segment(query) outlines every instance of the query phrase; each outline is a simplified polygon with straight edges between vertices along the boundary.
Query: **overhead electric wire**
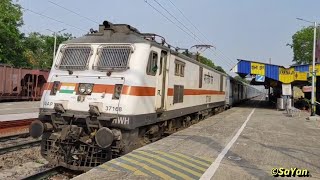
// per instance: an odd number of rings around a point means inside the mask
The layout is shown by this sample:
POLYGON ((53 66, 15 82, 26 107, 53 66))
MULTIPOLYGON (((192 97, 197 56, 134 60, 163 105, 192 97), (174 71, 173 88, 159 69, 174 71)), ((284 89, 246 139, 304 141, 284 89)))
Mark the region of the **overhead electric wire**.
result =
MULTIPOLYGON (((192 34, 194 39, 195 39, 199 42, 205 44, 205 42, 201 40, 198 36, 176 17, 171 13, 162 5, 156 0, 152 0, 155 2, 164 10, 173 18, 180 24, 185 28, 192 34)), ((198 28, 189 20, 188 20, 181 10, 176 6, 175 5, 172 1, 170 1, 179 11, 187 20, 188 21, 199 31, 206 40, 210 43, 210 42, 198 28)), ((228 66, 233 67, 233 62, 230 63, 228 59, 226 59, 223 57, 220 58, 226 60, 225 63, 229 64, 228 65, 228 66)), ((214 54, 214 51, 213 50, 209 48, 209 50, 213 52, 214 54)), ((217 56, 215 53, 214 56, 217 56)), ((174 24, 176 25, 175 22, 174 24)))
MULTIPOLYGON (((154 1, 163 9, 171 16, 177 21, 184 26, 187 30, 191 32, 194 36, 191 36, 194 39, 201 43, 204 43, 199 37, 188 28, 180 21, 171 13, 163 6, 156 0, 152 0, 154 1)), ((225 60, 225 63, 222 62, 222 65, 226 63, 229 69, 230 67, 230 70, 233 66, 233 62, 231 63, 230 64, 229 60, 224 58, 225 57, 220 57, 220 58, 225 60)), ((216 55, 212 49, 210 49, 214 54, 214 56, 218 56, 217 53, 216 55)), ((176 22, 175 24, 170 18, 170 22, 171 22, 175 25, 177 26, 176 22)), ((159 12, 160 11, 156 8, 154 7, 152 8, 159 12)), ((162 13, 159 13, 164 16, 166 16, 162 13)), ((147 3, 151 6, 153 6, 149 3, 147 3)), ((216 60, 220 61, 222 60, 218 59, 216 60)), ((190 35, 190 33, 188 33, 189 37, 190 35)))
MULTIPOLYGON (((189 20, 189 18, 181 11, 183 10, 179 10, 181 9, 175 5, 171 0, 168 1, 180 12, 180 14, 196 29, 202 36, 203 37, 210 43, 213 44, 204 34, 200 29, 191 22, 191 20, 189 20)), ((232 60, 228 57, 225 55, 224 54, 221 50, 217 48, 218 52, 219 50, 221 54, 225 56, 225 58, 226 58, 233 62, 233 60, 232 60)))
MULTIPOLYGON (((212 42, 206 37, 202 31, 193 24, 191 20, 189 20, 189 18, 181 11, 183 10, 179 10, 181 9, 175 5, 171 0, 168 1, 180 12, 180 14, 196 29, 201 35, 201 36, 205 38, 208 42, 212 44, 212 42)), ((225 58, 229 60, 233 63, 233 60, 232 60, 228 57, 225 55, 224 54, 220 49, 216 48, 216 50, 220 52, 224 57, 225 58)))
POLYGON ((93 20, 78 13, 74 11, 64 7, 58 4, 51 1, 49 1, 50 3, 61 8, 74 14, 78 15, 78 16, 88 20, 89 21, 93 22, 94 23, 99 24, 99 22, 93 20))
MULTIPOLYGON (((175 25, 181 30, 197 41, 201 43, 204 43, 198 36, 193 33, 191 33, 195 35, 195 37, 191 35, 191 34, 187 32, 170 19, 166 16, 160 11, 157 8, 152 5, 146 0, 145 1, 146 3, 156 11, 168 20, 175 25)), ((226 62, 220 60, 220 58, 217 58, 219 59, 215 59, 219 61, 226 66, 231 69, 233 67, 232 63, 230 66, 230 62, 226 61, 224 61, 226 62)), ((175 19, 181 24, 184 24, 180 21, 171 13, 164 7, 159 3, 157 3, 158 5, 171 15, 175 19)), ((214 52, 211 48, 210 50, 214 53, 214 52)), ((226 60, 226 59, 221 57, 221 59, 225 59, 226 60)), ((217 56, 215 53, 214 56, 217 56)), ((157 2, 156 0, 153 1, 157 2)), ((190 30, 188 27, 187 30, 188 28, 190 32, 190 30)), ((185 24, 184 27, 186 27, 185 24)))
MULTIPOLYGON (((50 5, 45 8, 43 8, 43 10, 37 12, 43 13, 50 9, 52 7, 50 5)), ((58 1, 55 3, 60 3, 65 0, 57 0, 59 1, 55 0, 58 1)))
POLYGON ((31 12, 35 14, 51 20, 57 22, 68 26, 82 31, 87 32, 88 32, 88 31, 78 27, 72 25, 64 22, 60 20, 58 20, 56 19, 43 14, 39 13, 27 8, 23 8, 22 6, 22 9, 26 9, 24 10, 31 12))
POLYGON ((195 29, 199 32, 200 32, 201 35, 206 38, 200 30, 190 21, 178 7, 170 0, 169 1, 180 13, 195 29))
MULTIPOLYGON (((186 31, 178 25, 175 24, 175 22, 174 22, 169 18, 166 16, 160 11, 152 5, 146 0, 144 0, 145 2, 146 3, 152 8, 164 17, 169 21, 177 26, 178 28, 187 34, 192 37, 192 35, 188 32, 186 31)), ((198 40, 193 37, 195 41, 196 39, 196 41, 198 40)))
MULTIPOLYGON (((185 25, 162 5, 156 0, 152 0, 155 2, 163 9, 173 18, 180 24, 185 28, 186 29, 184 29, 173 21, 173 20, 168 17, 162 12, 155 7, 146 0, 144 0, 148 5, 160 14, 177 27, 196 41, 202 43, 204 43, 196 34, 185 25)), ((64 22, 48 16, 38 12, 36 12, 30 9, 24 8, 22 8, 28 11, 43 17, 60 23, 82 31, 87 32, 87 31, 83 29, 64 22)), ((55 5, 65 10, 77 15, 94 23, 99 24, 99 23, 74 11, 64 7, 58 4, 51 1, 49 1, 50 3, 55 5)), ((192 23, 176 5, 170 0, 169 0, 170 2, 183 16, 208 42, 210 42, 206 36, 192 23)), ((230 60, 229 58, 225 56, 221 50, 217 49, 221 54, 223 56, 218 56, 215 51, 209 48, 209 49, 213 54, 213 55, 218 57, 217 61, 220 58, 226 60, 230 60)), ((225 61, 226 65, 231 67, 230 68, 234 67, 233 66, 233 61, 230 66, 230 64, 230 62, 226 61, 225 61)))
MULTIPOLYGON (((224 60, 225 60, 225 64, 226 62, 231 69, 234 65, 234 61, 230 59, 230 58, 225 55, 224 54, 219 48, 215 47, 215 49, 219 52, 220 52, 221 55, 216 54, 216 52, 211 49, 208 50, 212 51, 213 55, 224 60)), ((175 7, 186 20, 199 32, 205 40, 212 44, 213 44, 199 29, 199 28, 196 27, 186 16, 171 0, 169 0, 171 4, 175 7)), ((202 43, 204 42, 202 41, 201 41, 202 43)), ((217 60, 219 60, 218 58, 217 60)))
POLYGON ((152 0, 155 2, 163 9, 172 17, 181 25, 186 29, 196 38, 201 41, 201 38, 200 40, 196 34, 195 34, 187 27, 179 20, 172 14, 163 6, 156 0, 152 0))
POLYGON ((226 55, 218 48, 216 50, 221 53, 221 55, 225 57, 227 59, 232 63, 232 67, 236 66, 233 64, 235 62, 226 55))
MULTIPOLYGON (((196 34, 185 25, 177 18, 171 13, 163 6, 156 0, 152 0, 155 2, 164 10, 173 18, 185 28, 192 34, 194 39, 201 43, 204 43, 205 44, 196 34)), ((232 68, 233 66, 233 61, 232 63, 228 62, 228 59, 222 58, 220 58, 226 60, 227 65, 228 63, 229 68, 232 68)), ((201 31, 197 28, 200 33, 201 33, 203 37, 204 36, 207 41, 210 42, 208 39, 208 38, 205 37, 201 31)), ((189 22, 195 27, 195 26, 190 20, 189 22)), ((179 10, 183 15, 184 17, 184 15, 180 9, 179 10)), ((176 25, 175 23, 170 20, 172 23, 176 25)), ((213 50, 209 48, 211 51, 213 50)), ((217 56, 216 54, 213 55, 217 56)), ((158 10, 155 8, 154 8, 154 9, 158 10)), ((171 3, 173 4, 172 1, 171 3)), ((176 5, 175 7, 177 8, 176 5)), ((188 34, 190 35, 189 32, 188 34)))

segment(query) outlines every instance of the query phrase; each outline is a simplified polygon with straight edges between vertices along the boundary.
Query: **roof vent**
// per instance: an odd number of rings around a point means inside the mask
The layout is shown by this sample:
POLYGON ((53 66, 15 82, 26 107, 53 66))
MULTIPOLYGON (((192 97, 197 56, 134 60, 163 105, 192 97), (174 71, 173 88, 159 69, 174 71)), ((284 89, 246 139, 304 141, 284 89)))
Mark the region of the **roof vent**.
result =
POLYGON ((105 28, 106 29, 110 29, 111 28, 113 24, 107 21, 104 21, 103 24, 105 28))
POLYGON ((105 33, 105 31, 112 31, 112 33, 124 33, 128 34, 134 32, 132 33, 136 33, 140 34, 140 32, 135 28, 129 25, 125 24, 114 24, 107 21, 104 21, 102 25, 99 25, 99 32, 101 33, 105 33))

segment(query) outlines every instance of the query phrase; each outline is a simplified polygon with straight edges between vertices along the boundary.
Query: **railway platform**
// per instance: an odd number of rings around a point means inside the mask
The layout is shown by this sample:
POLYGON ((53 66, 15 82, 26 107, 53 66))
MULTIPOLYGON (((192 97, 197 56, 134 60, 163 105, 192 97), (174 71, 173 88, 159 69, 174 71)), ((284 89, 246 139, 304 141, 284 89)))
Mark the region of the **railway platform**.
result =
POLYGON ((286 174, 288 171, 292 176, 295 172, 295 178, 303 172, 307 172, 310 178, 307 179, 320 179, 320 147, 319 134, 320 130, 319 121, 315 121, 305 120, 310 115, 305 112, 301 112, 300 116, 291 117, 284 111, 277 111, 269 106, 266 101, 260 101, 259 99, 251 100, 242 105, 213 116, 194 125, 151 144, 147 145, 119 158, 114 159, 75 178, 76 180, 85 179, 203 179, 274 179, 273 173, 286 174))
POLYGON ((26 101, 24 102, 1 102, 0 105, 0 121, 10 121, 22 119, 31 119, 38 118, 38 114, 40 105, 38 104, 41 102, 37 101, 26 101))

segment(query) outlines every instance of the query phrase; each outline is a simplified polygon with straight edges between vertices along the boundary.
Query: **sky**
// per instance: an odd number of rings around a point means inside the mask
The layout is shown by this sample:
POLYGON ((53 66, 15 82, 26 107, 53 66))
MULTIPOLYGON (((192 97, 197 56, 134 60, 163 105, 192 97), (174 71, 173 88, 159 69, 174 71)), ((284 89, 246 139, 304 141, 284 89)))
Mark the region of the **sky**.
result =
POLYGON ((320 21, 320 15, 319 10, 320 4, 319 0, 232 0, 145 0, 93 0, 89 1, 77 0, 19 0, 16 2, 23 7, 23 15, 24 25, 20 28, 24 33, 37 32, 45 34, 52 34, 48 29, 58 31, 62 29, 67 29, 63 32, 71 33, 77 37, 81 36, 89 32, 89 28, 98 29, 98 23, 102 23, 105 20, 115 23, 129 24, 136 28, 141 32, 150 32, 158 34, 164 37, 169 44, 183 48, 189 48, 194 45, 199 44, 210 44, 217 48, 204 51, 203 55, 213 60, 216 65, 221 65, 227 72, 237 63, 237 59, 243 59, 268 63, 271 57, 271 63, 279 65, 288 66, 292 64, 293 53, 291 48, 285 45, 292 42, 291 38, 294 33, 304 27, 312 25, 308 23, 296 20, 297 17, 313 21, 320 21), (148 3, 152 5, 155 9, 152 8, 148 3), (163 15, 158 12, 159 10, 163 15))

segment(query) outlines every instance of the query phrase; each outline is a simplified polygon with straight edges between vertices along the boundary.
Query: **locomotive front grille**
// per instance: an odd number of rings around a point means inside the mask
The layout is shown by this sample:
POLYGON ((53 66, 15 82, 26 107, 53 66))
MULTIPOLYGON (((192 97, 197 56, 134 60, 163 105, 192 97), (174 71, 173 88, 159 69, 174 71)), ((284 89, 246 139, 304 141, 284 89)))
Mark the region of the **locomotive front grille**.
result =
POLYGON ((97 146, 90 145, 79 142, 79 141, 75 142, 70 140, 61 141, 59 142, 51 139, 47 139, 42 142, 41 148, 41 152, 44 157, 50 161, 62 166, 66 166, 71 169, 76 170, 82 170, 86 171, 92 168, 100 165, 106 162, 111 159, 111 149, 103 149, 97 146))
POLYGON ((104 45, 99 48, 98 52, 98 56, 96 66, 93 68, 100 70, 124 70, 128 68, 128 62, 130 58, 130 56, 133 51, 133 50, 132 46, 128 45, 104 45))

